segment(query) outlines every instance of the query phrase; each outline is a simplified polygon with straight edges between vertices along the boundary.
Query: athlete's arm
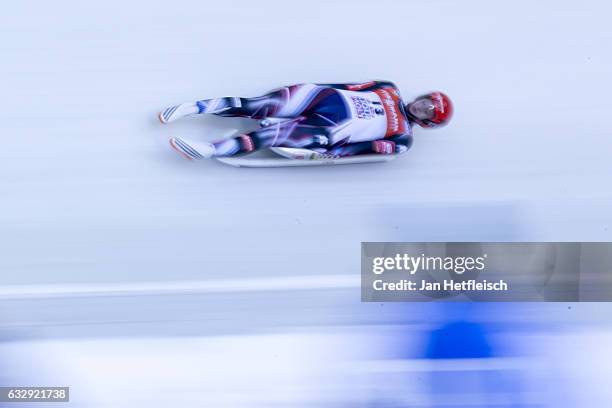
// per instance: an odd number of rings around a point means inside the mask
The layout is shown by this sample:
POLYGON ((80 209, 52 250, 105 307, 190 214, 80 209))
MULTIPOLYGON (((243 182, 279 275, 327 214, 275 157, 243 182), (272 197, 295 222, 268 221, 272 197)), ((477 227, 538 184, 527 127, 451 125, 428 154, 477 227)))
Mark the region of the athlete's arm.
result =
POLYGON ((401 134, 389 138, 372 141, 367 141, 354 143, 333 147, 325 153, 341 157, 351 156, 363 154, 401 154, 406 152, 412 145, 412 136, 409 134, 401 134))
POLYGON ((400 135, 396 135, 389 138, 374 141, 370 142, 373 153, 382 154, 400 154, 404 153, 411 147, 412 143, 412 136, 409 134, 402 134, 400 135))
POLYGON ((399 154, 404 153, 411 148, 413 142, 413 138, 411 134, 406 133, 404 134, 396 135, 389 138, 382 140, 385 141, 390 141, 395 143, 395 147, 394 152, 399 154))

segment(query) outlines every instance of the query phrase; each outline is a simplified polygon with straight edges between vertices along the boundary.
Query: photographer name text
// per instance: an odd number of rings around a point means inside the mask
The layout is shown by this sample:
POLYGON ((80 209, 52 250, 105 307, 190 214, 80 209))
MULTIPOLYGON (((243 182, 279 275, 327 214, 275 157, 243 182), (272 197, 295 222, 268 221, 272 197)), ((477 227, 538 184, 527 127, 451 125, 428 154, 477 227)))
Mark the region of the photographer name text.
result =
POLYGON ((426 291, 424 292, 436 291, 508 291, 508 284, 502 279, 492 282, 484 280, 483 281, 469 280, 462 281, 444 280, 441 282, 431 282, 424 280, 419 281, 405 280, 406 279, 393 282, 387 282, 380 279, 373 281, 373 289, 376 291, 426 291))

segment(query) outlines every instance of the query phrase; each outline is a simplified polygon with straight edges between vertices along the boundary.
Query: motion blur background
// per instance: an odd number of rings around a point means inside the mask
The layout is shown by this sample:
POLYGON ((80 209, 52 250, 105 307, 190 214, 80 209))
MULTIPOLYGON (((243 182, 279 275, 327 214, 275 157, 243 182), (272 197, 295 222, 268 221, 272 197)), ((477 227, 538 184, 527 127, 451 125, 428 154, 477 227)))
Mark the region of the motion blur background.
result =
POLYGON ((612 307, 608 304, 360 304, 359 299, 360 241, 609 241, 611 237, 612 171, 609 114, 612 64, 609 2, 592 0, 578 2, 398 1, 312 1, 300 4, 280 1, 74 2, 15 1, 4 5, 0 20, 0 126, 2 137, 0 159, 0 385, 71 385, 71 405, 96 407, 207 406, 237 407, 388 406, 609 406, 612 400, 609 381, 612 364, 612 307), (162 128, 155 114, 166 106, 196 99, 229 95, 254 96, 282 85, 303 82, 346 82, 388 78, 399 84, 405 100, 435 88, 447 92, 457 105, 451 126, 437 131, 416 130, 414 147, 404 159, 381 165, 328 168, 246 170, 185 161, 168 148, 168 136, 215 140, 237 127, 254 126, 246 120, 196 117, 162 128))

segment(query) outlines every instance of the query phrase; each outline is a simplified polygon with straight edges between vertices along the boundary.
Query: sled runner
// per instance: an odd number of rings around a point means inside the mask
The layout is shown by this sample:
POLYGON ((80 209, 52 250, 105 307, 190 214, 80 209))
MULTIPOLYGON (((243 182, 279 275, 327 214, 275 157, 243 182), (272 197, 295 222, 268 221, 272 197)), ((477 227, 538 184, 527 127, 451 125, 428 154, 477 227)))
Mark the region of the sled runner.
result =
POLYGON ((334 157, 308 149, 280 147, 273 147, 268 150, 278 155, 277 157, 253 157, 249 156, 233 157, 222 157, 216 158, 219 162, 236 167, 291 167, 312 166, 333 165, 356 164, 387 162, 396 158, 398 154, 387 155, 377 154, 369 154, 344 157, 334 157))

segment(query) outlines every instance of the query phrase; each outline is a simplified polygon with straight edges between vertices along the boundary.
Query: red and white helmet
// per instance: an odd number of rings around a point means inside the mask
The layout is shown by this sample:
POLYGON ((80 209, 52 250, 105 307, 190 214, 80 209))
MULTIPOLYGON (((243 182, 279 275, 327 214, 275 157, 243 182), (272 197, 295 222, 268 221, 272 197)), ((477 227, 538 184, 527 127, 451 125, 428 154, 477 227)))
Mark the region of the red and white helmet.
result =
POLYGON ((428 128, 441 127, 446 125, 451 120, 453 113, 453 105, 449 97, 443 93, 438 91, 436 91, 420 96, 407 106, 407 110, 412 120, 422 127, 428 128), (420 109, 420 105, 426 105, 428 101, 430 106, 426 106, 424 110, 420 109), (415 106, 411 109, 411 105, 415 106))

